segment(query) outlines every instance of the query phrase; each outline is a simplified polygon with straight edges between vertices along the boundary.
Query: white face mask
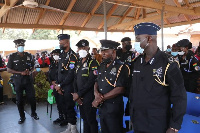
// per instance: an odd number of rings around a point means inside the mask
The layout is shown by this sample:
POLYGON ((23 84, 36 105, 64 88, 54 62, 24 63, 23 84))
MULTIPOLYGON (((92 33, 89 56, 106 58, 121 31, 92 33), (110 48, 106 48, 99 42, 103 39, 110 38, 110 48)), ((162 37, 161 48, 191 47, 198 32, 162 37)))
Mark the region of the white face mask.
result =
POLYGON ((79 50, 78 54, 79 52, 79 55, 80 58, 85 58, 87 55, 88 54, 86 50, 79 50))
POLYGON ((181 51, 182 52, 178 52, 179 55, 184 55, 185 52, 181 51))
POLYGON ((54 60, 58 60, 59 58, 59 56, 57 55, 55 55, 53 56, 54 60))

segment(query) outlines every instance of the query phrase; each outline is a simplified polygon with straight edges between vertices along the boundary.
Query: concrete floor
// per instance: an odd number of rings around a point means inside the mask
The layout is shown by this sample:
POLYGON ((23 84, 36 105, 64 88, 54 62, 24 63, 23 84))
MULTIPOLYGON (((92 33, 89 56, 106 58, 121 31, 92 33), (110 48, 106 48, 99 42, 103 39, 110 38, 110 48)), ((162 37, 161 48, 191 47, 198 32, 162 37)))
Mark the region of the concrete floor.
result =
MULTIPOLYGON (((52 118, 50 121, 50 112, 47 116, 47 106, 46 102, 41 102, 38 104, 37 105, 37 113, 40 118, 40 119, 36 121, 37 120, 32 119, 30 115, 30 107, 29 105, 25 105, 26 119, 24 123, 20 125, 21 124, 18 124, 19 115, 18 112, 17 107, 11 100, 5 102, 5 105, 0 105, 0 133, 60 133, 60 132, 65 130, 66 129, 66 125, 65 127, 61 127, 58 125, 53 124, 53 120, 54 120, 59 117, 58 116, 56 105, 54 104, 52 108, 52 118)), ((79 132, 80 133, 80 120, 78 117, 77 121, 77 125, 79 132)), ((81 131, 83 126, 81 123, 81 131)), ((49 113, 50 111, 50 105, 49 107, 49 113)))

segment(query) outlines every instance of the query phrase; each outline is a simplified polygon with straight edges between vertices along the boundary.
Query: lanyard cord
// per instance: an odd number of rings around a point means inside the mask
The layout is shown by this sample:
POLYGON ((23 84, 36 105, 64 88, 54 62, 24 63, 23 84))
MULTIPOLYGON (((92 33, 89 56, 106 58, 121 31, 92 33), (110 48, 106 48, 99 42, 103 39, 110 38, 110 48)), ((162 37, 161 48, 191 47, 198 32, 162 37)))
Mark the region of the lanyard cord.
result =
POLYGON ((114 86, 112 87, 116 87, 116 83, 120 73, 123 66, 124 65, 121 65, 118 71, 115 82, 113 83, 115 84, 110 83, 110 82, 105 76, 105 79, 109 85, 114 86))

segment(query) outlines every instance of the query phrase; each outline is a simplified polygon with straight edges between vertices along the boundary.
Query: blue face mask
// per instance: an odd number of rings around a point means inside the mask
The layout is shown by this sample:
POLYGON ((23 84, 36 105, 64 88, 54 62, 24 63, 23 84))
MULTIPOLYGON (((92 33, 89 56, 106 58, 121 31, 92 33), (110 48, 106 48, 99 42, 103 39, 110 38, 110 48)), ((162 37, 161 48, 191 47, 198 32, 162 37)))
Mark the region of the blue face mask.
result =
POLYGON ((168 52, 171 52, 171 49, 169 48, 168 47, 166 51, 168 52))
POLYGON ((178 52, 171 52, 172 57, 173 56, 177 56, 178 54, 178 52))
POLYGON ((20 46, 16 49, 18 49, 18 52, 21 52, 19 53, 24 52, 24 46, 20 46))
POLYGON ((36 68, 36 70, 38 73, 41 69, 40 68, 36 68))
POLYGON ((140 47, 140 42, 135 42, 134 45, 135 50, 139 53, 143 53, 144 49, 140 47))

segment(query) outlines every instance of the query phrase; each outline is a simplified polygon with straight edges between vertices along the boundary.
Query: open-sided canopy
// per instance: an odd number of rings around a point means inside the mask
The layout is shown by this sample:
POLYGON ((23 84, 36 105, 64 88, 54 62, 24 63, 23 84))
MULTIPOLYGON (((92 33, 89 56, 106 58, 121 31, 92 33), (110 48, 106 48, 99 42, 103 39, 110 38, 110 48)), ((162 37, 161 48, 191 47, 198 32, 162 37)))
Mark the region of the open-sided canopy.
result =
MULTIPOLYGON (((103 31, 104 24, 103 17, 103 7, 102 0, 35 0, 37 3, 47 5, 67 11, 69 13, 65 13, 53 10, 39 8, 35 8, 19 7, 13 9, 7 10, 9 8, 18 5, 22 4, 24 0, 0 0, 0 7, 1 5, 0 14, 1 19, 0 24, 0 28, 13 28, 54 29, 59 29, 94 31, 103 31)), ((200 22, 200 0, 106 0, 107 17, 107 21, 108 31, 113 31, 126 32, 133 31, 133 26, 138 23, 143 22, 153 22, 161 26, 161 10, 164 5, 164 27, 171 27, 180 25, 191 24, 200 22)))

